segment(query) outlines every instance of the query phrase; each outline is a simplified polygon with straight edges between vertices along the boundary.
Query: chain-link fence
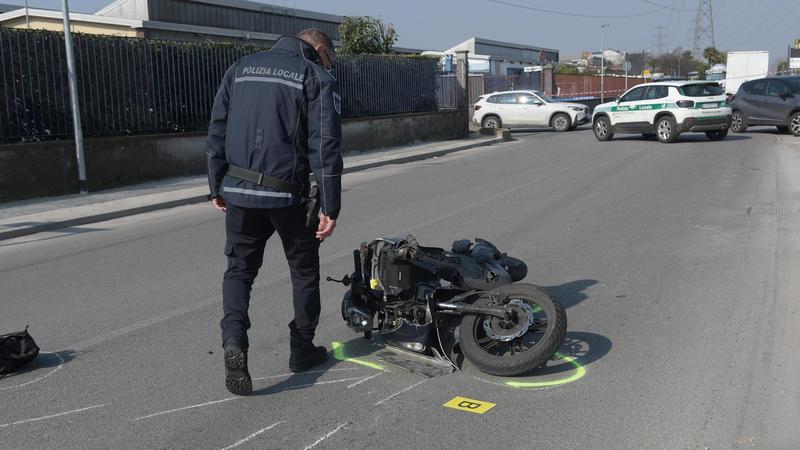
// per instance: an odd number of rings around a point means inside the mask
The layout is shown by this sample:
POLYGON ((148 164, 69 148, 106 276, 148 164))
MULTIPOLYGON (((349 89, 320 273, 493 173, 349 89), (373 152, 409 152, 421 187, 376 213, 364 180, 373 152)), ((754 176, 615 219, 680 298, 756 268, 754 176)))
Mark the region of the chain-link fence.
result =
MULTIPOLYGON (((226 69, 240 57, 265 49, 257 46, 210 43, 188 43, 131 38, 76 34, 74 38, 77 79, 84 136, 91 137, 201 131, 206 129, 214 96, 226 69)), ((26 142, 68 138, 73 135, 63 33, 0 28, 0 143, 26 142)), ((437 110, 436 83, 438 61, 434 59, 368 55, 339 58, 334 74, 340 83, 344 117, 351 117, 437 110)))

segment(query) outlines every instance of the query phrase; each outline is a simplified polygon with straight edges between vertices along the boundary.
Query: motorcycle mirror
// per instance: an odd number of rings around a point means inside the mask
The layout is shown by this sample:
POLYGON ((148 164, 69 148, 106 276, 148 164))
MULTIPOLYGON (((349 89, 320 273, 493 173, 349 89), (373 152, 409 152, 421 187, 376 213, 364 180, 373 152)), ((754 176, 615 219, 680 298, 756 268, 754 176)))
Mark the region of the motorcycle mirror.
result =
POLYGON ((340 280, 338 280, 333 278, 329 276, 326 277, 326 281, 331 282, 335 282, 343 284, 344 286, 348 286, 351 284, 352 280, 350 276, 346 275, 340 280))

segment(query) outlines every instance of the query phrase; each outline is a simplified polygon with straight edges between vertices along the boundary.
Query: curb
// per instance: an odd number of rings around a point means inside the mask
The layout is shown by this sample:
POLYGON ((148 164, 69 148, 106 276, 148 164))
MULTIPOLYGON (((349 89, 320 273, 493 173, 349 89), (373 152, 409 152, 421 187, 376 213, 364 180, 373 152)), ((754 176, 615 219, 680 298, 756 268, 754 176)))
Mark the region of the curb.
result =
MULTIPOLYGON (((60 221, 44 223, 24 228, 5 231, 0 231, 0 241, 33 234, 65 228, 110 220, 122 217, 130 216, 158 210, 199 203, 208 201, 208 195, 201 195, 131 208, 60 221)), ((493 139, 459 146, 442 150, 389 159, 348 167, 343 170, 343 174, 351 173, 370 169, 386 165, 401 164, 423 160, 441 156, 478 147, 488 146, 510 140, 498 132, 498 137, 493 139)))

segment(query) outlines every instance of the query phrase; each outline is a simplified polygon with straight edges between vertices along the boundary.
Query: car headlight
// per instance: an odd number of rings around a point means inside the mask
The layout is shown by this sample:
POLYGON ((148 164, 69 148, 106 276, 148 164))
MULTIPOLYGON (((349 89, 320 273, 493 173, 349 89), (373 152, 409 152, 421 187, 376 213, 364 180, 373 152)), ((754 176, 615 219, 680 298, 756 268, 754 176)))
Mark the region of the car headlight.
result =
POLYGON ((584 107, 572 106, 567 107, 571 110, 576 111, 582 112, 584 111, 584 107))

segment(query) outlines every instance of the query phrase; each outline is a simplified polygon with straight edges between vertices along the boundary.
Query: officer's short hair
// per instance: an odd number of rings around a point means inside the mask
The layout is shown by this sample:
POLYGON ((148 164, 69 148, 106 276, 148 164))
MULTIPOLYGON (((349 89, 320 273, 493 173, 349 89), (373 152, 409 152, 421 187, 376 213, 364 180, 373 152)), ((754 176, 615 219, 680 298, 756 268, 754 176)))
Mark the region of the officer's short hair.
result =
POLYGON ((309 43, 314 46, 321 44, 333 51, 334 47, 332 40, 321 30, 316 28, 310 28, 302 31, 297 34, 297 37, 309 43))

